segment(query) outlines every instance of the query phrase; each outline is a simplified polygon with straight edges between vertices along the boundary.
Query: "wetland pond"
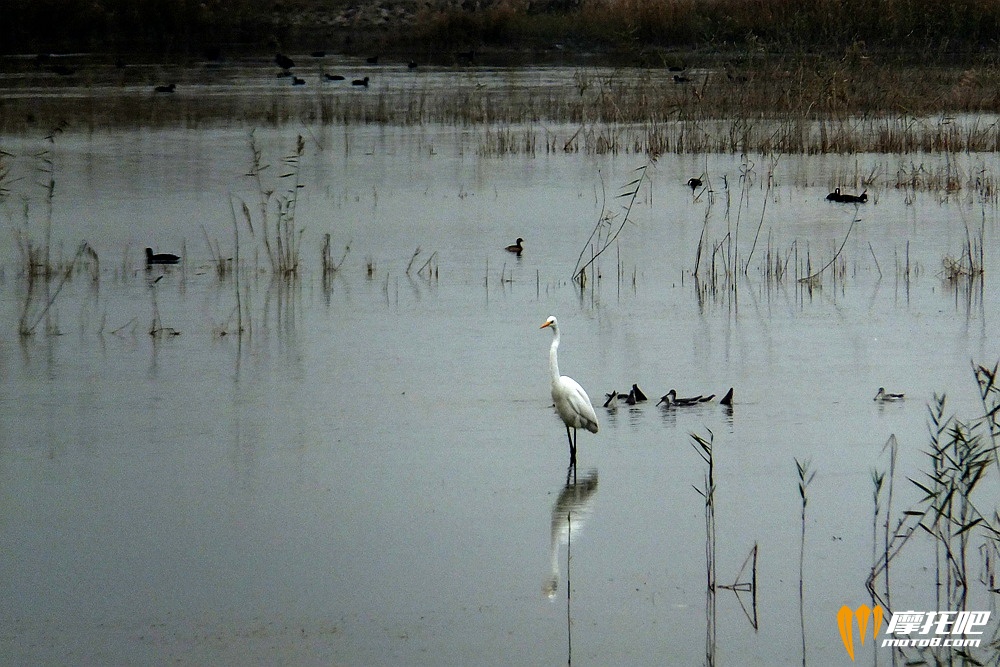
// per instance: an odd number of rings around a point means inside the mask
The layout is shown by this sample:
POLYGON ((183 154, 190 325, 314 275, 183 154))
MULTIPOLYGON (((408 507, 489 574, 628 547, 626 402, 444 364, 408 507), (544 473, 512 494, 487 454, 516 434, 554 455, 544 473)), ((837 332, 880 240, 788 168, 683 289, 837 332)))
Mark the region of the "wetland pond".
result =
MULTIPOLYGON (((792 156, 584 154, 491 155, 481 126, 286 124, 254 131, 263 166, 260 186, 252 177, 251 139, 247 128, 66 130, 50 141, 28 134, 1 138, 9 170, 0 237, 0 537, 0 656, 5 664, 551 665, 850 664, 836 621, 838 609, 872 602, 866 587, 888 514, 893 525, 924 496, 912 482, 929 470, 928 404, 946 392, 946 413, 971 421, 984 412, 970 362, 991 367, 1000 358, 996 196, 965 184, 1000 174, 996 154, 792 156), (584 385, 597 409, 601 431, 580 434, 576 482, 567 484, 567 437, 549 396, 547 315, 560 317, 560 369, 584 385), (295 191, 294 232, 301 258, 297 279, 273 278, 263 237, 275 242, 276 201, 295 191), (89 267, 35 282, 31 296, 22 269, 25 244, 46 245, 62 266, 85 240, 89 267), (984 246, 982 279, 948 281, 942 262, 978 254, 984 246), (873 471, 890 472, 889 437, 895 436, 894 495, 875 516, 873 471), (706 535, 706 463, 691 434, 712 440, 714 541, 706 535), (571 280, 575 265, 624 222, 620 235, 588 269, 584 289, 571 280), (636 383, 653 399, 604 409, 604 394, 636 383), (709 403, 676 409, 653 404, 672 387, 681 395, 716 394, 709 403), (914 175, 961 174, 960 188, 917 187, 914 175), (829 190, 861 191, 868 176, 868 202, 858 206, 827 201, 829 190), (146 247, 184 255, 177 266, 143 266, 146 247), (239 234, 240 269, 220 276, 212 257, 233 258, 239 234), (261 228, 260 191, 272 190, 269 230, 261 228), (873 402, 878 387, 907 394, 900 402, 873 402), (327 233, 335 271, 323 272, 320 253, 327 233), (707 570, 729 588, 707 595, 707 570), (503 250, 519 236, 526 240, 520 257, 503 250), (717 402, 731 386, 736 394, 731 409, 717 402), (691 276, 701 238, 700 281, 691 276), (805 514, 797 464, 805 466, 805 514), (707 181, 695 192, 684 184, 693 176, 707 181)), ((934 539, 921 532, 892 563, 891 594, 894 609, 937 609, 934 539)), ((970 530, 968 609, 987 608, 992 547, 970 530)), ((986 516, 995 512, 997 470, 991 467, 975 498, 986 516)), ((891 648, 858 647, 858 662, 890 661, 891 648)), ((913 650, 900 656, 933 663, 934 655, 913 650)))

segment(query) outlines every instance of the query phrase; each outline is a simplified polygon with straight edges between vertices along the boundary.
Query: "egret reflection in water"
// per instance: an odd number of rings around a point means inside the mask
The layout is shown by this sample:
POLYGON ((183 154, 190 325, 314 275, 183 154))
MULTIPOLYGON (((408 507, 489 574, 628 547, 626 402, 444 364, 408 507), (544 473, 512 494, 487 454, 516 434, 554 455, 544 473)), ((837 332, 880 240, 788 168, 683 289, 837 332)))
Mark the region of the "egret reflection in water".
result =
POLYGON ((560 577, 559 553, 561 545, 567 545, 567 552, 571 543, 572 535, 580 530, 591 515, 598 486, 598 473, 596 469, 588 471, 580 480, 567 481, 554 504, 551 515, 550 563, 551 567, 550 575, 543 586, 543 593, 550 598, 554 597, 558 588, 560 577))

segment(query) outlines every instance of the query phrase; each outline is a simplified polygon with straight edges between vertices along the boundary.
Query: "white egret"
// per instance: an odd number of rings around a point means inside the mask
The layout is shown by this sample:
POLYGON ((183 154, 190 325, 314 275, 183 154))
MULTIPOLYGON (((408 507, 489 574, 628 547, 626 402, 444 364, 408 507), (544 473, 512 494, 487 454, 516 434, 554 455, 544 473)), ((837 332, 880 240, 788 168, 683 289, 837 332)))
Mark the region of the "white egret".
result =
POLYGON ((557 412, 565 424, 570 448, 570 465, 574 466, 576 462, 576 433, 578 428, 584 428, 593 433, 597 433, 599 428, 596 412, 586 392, 579 383, 567 376, 560 376, 559 372, 557 354, 560 341, 560 334, 557 319, 551 315, 540 328, 551 328, 554 335, 549 354, 549 363, 551 378, 551 395, 557 412))

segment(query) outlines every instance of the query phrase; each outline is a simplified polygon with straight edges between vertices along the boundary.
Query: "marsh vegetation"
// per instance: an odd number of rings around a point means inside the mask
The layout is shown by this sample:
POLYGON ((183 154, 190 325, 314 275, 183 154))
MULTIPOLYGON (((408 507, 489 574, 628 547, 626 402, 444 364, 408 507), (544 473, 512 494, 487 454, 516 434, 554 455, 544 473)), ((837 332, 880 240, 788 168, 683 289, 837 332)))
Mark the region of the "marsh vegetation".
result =
MULTIPOLYGON (((21 93, 4 95, 0 203, 10 242, 0 250, 0 417, 0 487, 9 489, 11 552, 4 561, 3 652, 18 663, 58 662, 81 655, 128 663, 173 656, 195 662, 263 661, 293 654, 324 662, 472 662, 488 653, 504 663, 549 664, 580 655, 609 664, 638 653, 660 664, 712 664, 738 654, 750 664, 844 659, 834 633, 836 608, 872 600, 890 609, 989 606, 997 562, 997 368, 979 360, 1000 358, 994 339, 998 160, 988 70, 897 70, 895 94, 880 66, 853 50, 840 61, 806 55, 686 64, 686 83, 662 68, 554 67, 521 71, 452 65, 382 68, 368 89, 320 88, 325 67, 375 68, 359 59, 324 59, 296 89, 262 63, 182 70, 175 93, 153 94, 141 67, 89 71, 90 83, 30 100, 46 76, 24 65, 21 93), (592 395, 627 382, 704 396, 737 386, 734 405, 709 401, 681 410, 644 403, 599 409, 601 432, 581 446, 579 484, 568 482, 560 424, 552 419, 537 323, 553 312, 575 325, 566 363, 592 395), (178 264, 144 264, 141 250, 178 253, 178 264), (906 401, 872 402, 874 387, 905 390, 906 401), (549 598, 563 585, 565 605, 538 601, 538 580, 549 598), (829 198, 836 191, 865 194, 852 202, 829 198), (705 644, 664 641, 664 637, 704 637, 705 644), (519 236, 526 241, 516 256, 504 247, 519 236)), ((898 652, 908 662, 945 663, 957 655, 898 652)))

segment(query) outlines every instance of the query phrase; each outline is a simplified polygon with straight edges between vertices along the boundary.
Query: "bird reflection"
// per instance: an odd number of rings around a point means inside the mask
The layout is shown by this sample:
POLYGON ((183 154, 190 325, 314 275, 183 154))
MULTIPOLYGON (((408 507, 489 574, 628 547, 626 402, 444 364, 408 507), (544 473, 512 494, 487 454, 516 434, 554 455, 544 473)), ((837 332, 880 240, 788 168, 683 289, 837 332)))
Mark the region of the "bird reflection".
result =
POLYGON ((588 471, 579 481, 566 482, 553 507, 551 515, 551 531, 550 554, 551 574, 543 586, 543 593, 551 599, 555 596, 560 579, 559 550, 561 545, 567 545, 567 580, 569 579, 568 564, 572 535, 580 530, 588 519, 592 511, 598 485, 598 473, 596 469, 588 471))

